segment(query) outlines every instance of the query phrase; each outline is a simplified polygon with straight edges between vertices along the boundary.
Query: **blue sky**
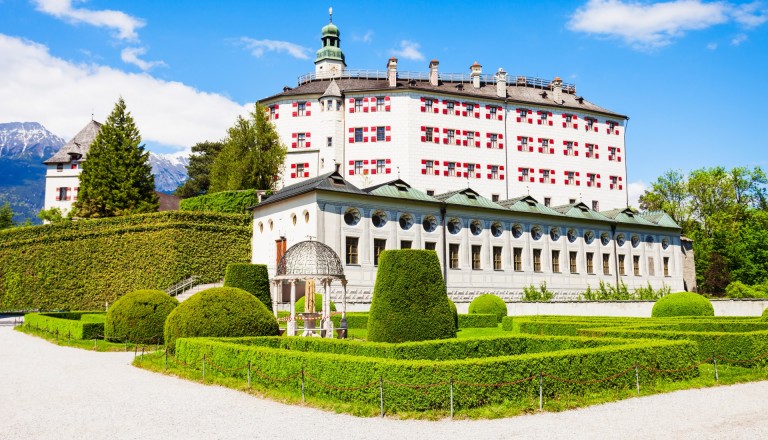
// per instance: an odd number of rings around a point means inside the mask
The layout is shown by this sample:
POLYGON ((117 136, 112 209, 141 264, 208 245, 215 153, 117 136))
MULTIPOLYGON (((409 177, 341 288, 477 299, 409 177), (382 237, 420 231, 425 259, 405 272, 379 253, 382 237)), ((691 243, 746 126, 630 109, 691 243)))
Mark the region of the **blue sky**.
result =
POLYGON ((0 121, 38 121, 65 138, 73 136, 93 114, 102 121, 122 94, 138 123, 148 148, 160 152, 181 151, 198 141, 221 138, 236 116, 249 109, 254 101, 295 85, 297 76, 314 71, 314 53, 320 45, 319 30, 328 20, 328 6, 334 7, 334 23, 338 24, 349 69, 383 69, 392 54, 400 59, 399 70, 426 71, 429 59, 439 59, 441 72, 468 72, 468 66, 477 60, 488 74, 501 67, 512 75, 556 77, 575 83, 579 94, 601 106, 630 116, 627 138, 629 177, 636 191, 669 168, 690 169, 705 166, 765 165, 765 143, 759 136, 768 113, 762 100, 768 96, 764 80, 768 65, 768 4, 761 2, 719 2, 684 0, 665 2, 609 0, 542 2, 391 1, 387 2, 214 2, 30 0, 0 0, 0 121))

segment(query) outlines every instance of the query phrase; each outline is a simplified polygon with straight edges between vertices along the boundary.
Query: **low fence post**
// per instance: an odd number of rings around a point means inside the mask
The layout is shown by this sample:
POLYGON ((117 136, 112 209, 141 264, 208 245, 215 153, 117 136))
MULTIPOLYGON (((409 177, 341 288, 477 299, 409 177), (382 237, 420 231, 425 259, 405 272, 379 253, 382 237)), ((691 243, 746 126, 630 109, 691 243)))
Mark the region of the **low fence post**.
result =
POLYGON ((302 366, 301 373, 301 389, 302 401, 304 404, 305 400, 305 372, 303 367, 302 366))
POLYGON ((95 352, 97 349, 97 340, 94 336, 94 346, 93 348, 95 352))
POLYGON ((251 361, 249 360, 247 364, 247 385, 249 389, 251 386, 251 361))
POLYGON ((384 406, 383 385, 383 378, 380 374, 379 389, 380 387, 380 415, 383 419, 384 415, 384 406))
POLYGON ((543 412, 543 372, 540 372, 539 377, 539 410, 543 412))
POLYGON ((168 351, 166 347, 164 355, 164 370, 167 370, 168 364, 168 351))
POLYGON ((713 362, 714 366, 715 378, 716 382, 719 382, 719 377, 717 365, 717 358, 716 354, 713 354, 713 362))
POLYGON ((635 370, 636 382, 636 386, 638 397, 640 394, 639 373, 639 371, 638 366, 639 365, 635 364, 635 370))
POLYGON ((206 356, 204 353, 202 363, 202 378, 203 382, 205 382, 206 364, 206 356))
POLYGON ((454 398, 453 381, 451 376, 449 383, 450 383, 450 417, 453 418, 454 416, 454 398))

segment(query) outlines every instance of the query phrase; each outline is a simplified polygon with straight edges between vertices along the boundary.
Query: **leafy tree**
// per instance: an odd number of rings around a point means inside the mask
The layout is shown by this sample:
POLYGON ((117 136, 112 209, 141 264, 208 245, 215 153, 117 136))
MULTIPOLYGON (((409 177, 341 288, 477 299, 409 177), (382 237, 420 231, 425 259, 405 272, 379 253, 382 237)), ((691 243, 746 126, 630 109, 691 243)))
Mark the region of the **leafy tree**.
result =
POLYGON ((63 216, 61 211, 58 207, 53 207, 48 209, 44 209, 39 212, 38 217, 43 221, 47 221, 52 224, 59 224, 64 223, 71 220, 67 217, 63 216))
POLYGON ((189 163, 186 168, 187 168, 188 179, 175 191, 175 195, 184 198, 193 197, 206 194, 210 186, 210 173, 211 167, 216 157, 220 152, 225 144, 221 141, 213 142, 206 141, 195 144, 192 148, 192 153, 189 158, 189 163))
POLYGON ((652 185, 651 190, 646 190, 639 200, 641 209, 649 211, 663 211, 667 213, 679 224, 684 227, 689 225, 691 220, 690 203, 690 196, 688 192, 686 178, 681 170, 669 170, 662 175, 652 185))
POLYGON ((269 121, 264 107, 257 103, 253 112, 249 113, 249 118, 238 117, 234 126, 228 129, 228 134, 221 151, 214 159, 210 172, 210 184, 209 193, 228 190, 259 189, 269 189, 273 187, 274 177, 279 173, 286 155, 286 149, 280 142, 278 135, 273 124, 269 121))
POLYGON ((8 201, 4 205, 0 206, 0 230, 10 228, 15 226, 15 222, 13 220, 14 213, 8 201))
POLYGON ((158 200, 154 190, 154 180, 149 162, 149 152, 144 149, 139 131, 126 107, 124 100, 120 98, 91 146, 80 176, 80 190, 73 209, 79 217, 107 217, 156 211, 158 207, 158 200))

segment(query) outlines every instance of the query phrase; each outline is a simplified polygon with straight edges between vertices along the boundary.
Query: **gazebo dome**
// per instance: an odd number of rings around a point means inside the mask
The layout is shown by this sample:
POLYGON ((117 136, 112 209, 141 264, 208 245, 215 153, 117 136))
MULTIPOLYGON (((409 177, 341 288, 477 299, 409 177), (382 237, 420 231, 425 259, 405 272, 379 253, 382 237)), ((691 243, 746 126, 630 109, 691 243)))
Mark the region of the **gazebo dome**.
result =
POLYGON ((332 248, 318 241, 302 241, 290 247, 282 257, 277 267, 276 273, 276 277, 307 276, 315 276, 319 278, 330 277, 344 279, 344 273, 343 266, 338 256, 332 248))

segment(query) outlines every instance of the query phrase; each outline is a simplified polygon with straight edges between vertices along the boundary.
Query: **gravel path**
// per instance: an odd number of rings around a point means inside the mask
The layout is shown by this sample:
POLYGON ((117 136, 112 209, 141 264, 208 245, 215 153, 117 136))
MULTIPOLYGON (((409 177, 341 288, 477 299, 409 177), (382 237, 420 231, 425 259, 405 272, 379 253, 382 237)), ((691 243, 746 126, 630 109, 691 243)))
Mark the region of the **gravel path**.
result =
POLYGON ((221 387, 204 385, 149 372, 131 366, 133 353, 99 353, 53 345, 41 339, 13 331, 9 324, 0 322, 0 439, 256 439, 265 438, 304 439, 310 429, 316 438, 364 438, 427 439, 432 438, 499 439, 521 438, 532 439, 584 438, 595 439, 713 438, 750 439, 768 438, 768 381, 702 390, 692 390, 629 400, 560 413, 548 413, 485 421, 408 421, 374 418, 359 418, 273 402, 221 387))

